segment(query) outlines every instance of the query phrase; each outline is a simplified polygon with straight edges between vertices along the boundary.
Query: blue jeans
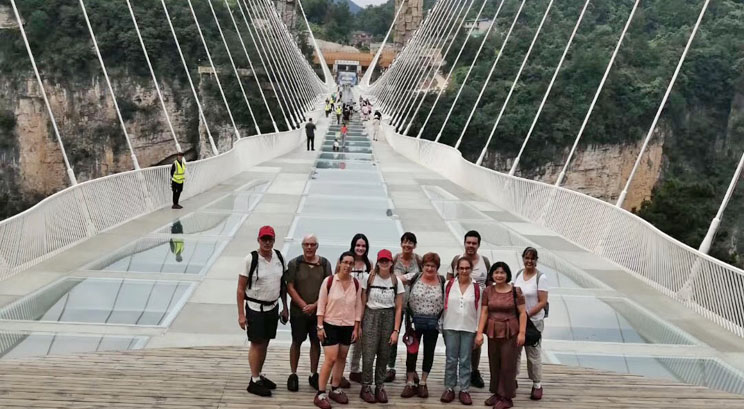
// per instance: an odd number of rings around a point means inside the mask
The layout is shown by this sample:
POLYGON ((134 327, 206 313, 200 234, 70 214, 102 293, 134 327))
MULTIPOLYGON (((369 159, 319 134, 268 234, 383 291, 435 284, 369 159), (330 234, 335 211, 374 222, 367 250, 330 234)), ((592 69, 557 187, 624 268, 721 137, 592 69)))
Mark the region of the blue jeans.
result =
POLYGON ((444 330, 443 335, 446 347, 445 379, 444 380, 446 388, 454 389, 458 382, 458 365, 459 367, 459 385, 461 391, 469 391, 471 379, 471 358, 475 333, 462 331, 450 330, 444 330))

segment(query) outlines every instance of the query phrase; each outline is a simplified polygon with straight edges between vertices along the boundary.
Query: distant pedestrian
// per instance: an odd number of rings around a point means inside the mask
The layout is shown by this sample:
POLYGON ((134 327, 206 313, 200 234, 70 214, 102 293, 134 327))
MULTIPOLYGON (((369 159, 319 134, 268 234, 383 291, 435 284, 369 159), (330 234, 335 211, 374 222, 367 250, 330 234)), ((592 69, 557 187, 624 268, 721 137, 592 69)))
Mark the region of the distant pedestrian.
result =
POLYGON ((341 119, 343 111, 342 108, 341 104, 339 102, 336 107, 336 113, 335 111, 337 118, 337 125, 340 125, 341 123, 341 119))
POLYGON ((316 126, 313 122, 312 118, 309 118, 308 122, 305 127, 306 131, 307 141, 307 150, 310 151, 310 150, 314 151, 314 143, 316 126))
POLYGON ((348 128, 346 124, 343 124, 341 128, 341 132, 342 142, 346 143, 345 142, 348 132, 348 128))
POLYGON ((327 119, 332 109, 332 104, 327 98, 325 101, 325 115, 327 119))
POLYGON ((177 152, 177 158, 172 165, 170 171, 172 184, 171 184, 173 195, 172 201, 173 201, 172 209, 181 209, 183 208, 179 203, 180 196, 183 190, 183 187, 185 180, 186 169, 183 152, 177 152))

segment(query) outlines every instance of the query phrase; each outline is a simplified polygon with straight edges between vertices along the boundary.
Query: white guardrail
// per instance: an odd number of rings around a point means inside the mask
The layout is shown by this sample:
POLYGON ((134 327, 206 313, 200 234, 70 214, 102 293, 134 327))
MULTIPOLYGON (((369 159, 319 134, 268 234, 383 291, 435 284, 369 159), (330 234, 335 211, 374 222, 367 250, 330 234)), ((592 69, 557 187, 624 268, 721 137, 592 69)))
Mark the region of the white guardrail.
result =
POLYGON ((744 337, 744 271, 713 258, 672 238, 638 216, 603 201, 575 191, 536 181, 515 177, 476 165, 464 159, 459 151, 447 145, 401 135, 388 125, 381 125, 389 143, 397 152, 441 174, 460 186, 477 193, 497 205, 532 222, 555 232, 597 255, 612 261, 648 284, 737 335, 744 337))
MULTIPOLYGON (((0 281, 5 279, 99 233, 166 206, 170 206, 172 198, 170 176, 170 164, 119 173, 84 182, 49 196, 28 210, 0 222, 0 281)), ((187 179, 182 198, 195 196, 260 163, 287 153, 301 144, 305 139, 303 128, 284 132, 250 136, 237 141, 232 149, 216 156, 187 163, 187 179)), ((323 117, 321 110, 308 113, 311 118, 318 119, 323 117)))

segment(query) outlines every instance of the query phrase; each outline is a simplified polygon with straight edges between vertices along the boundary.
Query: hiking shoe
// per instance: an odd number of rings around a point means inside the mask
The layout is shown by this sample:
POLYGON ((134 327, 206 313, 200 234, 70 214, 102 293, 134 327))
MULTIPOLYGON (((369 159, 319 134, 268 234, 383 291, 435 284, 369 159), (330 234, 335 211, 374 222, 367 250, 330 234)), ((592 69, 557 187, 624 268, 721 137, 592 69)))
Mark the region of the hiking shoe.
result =
POLYGON ((351 384, 350 384, 349 380, 344 377, 343 376, 340 382, 339 387, 340 388, 348 389, 351 388, 351 384))
POLYGON ((459 394, 459 401, 464 405, 472 405, 472 399, 468 391, 460 391, 459 394))
POLYGON ((428 398, 429 394, 428 393, 428 389, 426 384, 421 384, 418 386, 418 390, 417 392, 419 397, 422 398, 428 398))
POLYGON ((484 382, 479 370, 473 370, 471 374, 471 385, 478 388, 483 388, 484 386, 484 382))
POLYGON ((322 409, 331 409, 332 407, 330 403, 326 394, 324 393, 317 393, 314 399, 314 405, 322 409))
POLYGON ((299 382, 297 374, 292 373, 288 378, 287 383, 287 389, 290 391, 294 392, 298 391, 299 387, 299 382))
POLYGON ((493 394, 492 396, 485 401, 485 406, 494 406, 498 402, 502 399, 501 398, 498 394, 493 394))
POLYGON ((351 372, 350 371, 348 380, 358 383, 362 384, 362 373, 360 372, 351 372))
POLYGON ((371 386, 367 385, 362 386, 359 397, 367 403, 376 403, 376 399, 373 393, 372 394, 371 386))
POLYGON ((329 398, 340 404, 348 404, 348 398, 341 388, 337 388, 339 389, 333 390, 328 394, 329 398))
POLYGON ((277 385, 275 383, 264 376, 262 375, 260 375, 260 382, 269 389, 272 390, 276 389, 277 387, 277 385))
POLYGON ((396 373, 395 369, 388 369, 384 381, 385 382, 387 383, 392 382, 395 380, 396 373))
POLYGON ((315 373, 310 376, 309 375, 308 381, 311 387, 312 387, 316 390, 320 389, 319 388, 318 384, 319 382, 319 374, 317 373, 315 373))
POLYGON ((449 403, 453 401, 455 397, 455 394, 453 389, 447 388, 443 393, 440 399, 441 402, 445 403, 449 403))
POLYGON ((508 399, 502 398, 492 407, 495 409, 508 409, 513 407, 512 399, 508 399))
POLYGON ((265 386, 261 381, 254 383, 252 379, 246 389, 249 393, 264 397, 268 397, 272 395, 270 389, 265 386))
POLYGON ((378 403, 388 403, 388 397, 383 385, 382 385, 375 387, 375 397, 378 403))
POLYGON ((533 387, 531 391, 530 398, 532 400, 541 400, 543 395, 543 389, 542 387, 538 388, 533 387))
POLYGON ((414 385, 408 384, 403 388, 401 395, 402 398, 409 398, 417 395, 418 386, 414 385))

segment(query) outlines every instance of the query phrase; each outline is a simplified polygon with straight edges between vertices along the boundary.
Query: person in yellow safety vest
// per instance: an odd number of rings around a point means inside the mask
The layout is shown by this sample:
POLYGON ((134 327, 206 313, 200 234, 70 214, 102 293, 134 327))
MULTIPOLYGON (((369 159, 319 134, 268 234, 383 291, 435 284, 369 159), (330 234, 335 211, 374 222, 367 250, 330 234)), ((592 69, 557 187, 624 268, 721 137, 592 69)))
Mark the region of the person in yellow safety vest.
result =
MULTIPOLYGON (((175 256, 177 262, 181 262, 183 260, 182 255, 184 248, 184 241, 182 237, 171 237, 170 242, 170 250, 175 256)), ((180 221, 176 220, 173 224, 171 228, 171 234, 183 234, 183 227, 180 221)))
POLYGON ((329 100, 327 99, 326 98, 325 110, 325 114, 327 119, 331 111, 331 104, 329 100))
POLYGON ((179 200, 185 180, 186 167, 183 152, 177 152, 177 158, 172 165, 170 171, 172 184, 171 185, 173 193, 173 202, 172 209, 182 209, 183 207, 179 205, 179 200))
POLYGON ((336 108, 337 124, 339 125, 341 124, 342 108, 340 103, 336 108))

